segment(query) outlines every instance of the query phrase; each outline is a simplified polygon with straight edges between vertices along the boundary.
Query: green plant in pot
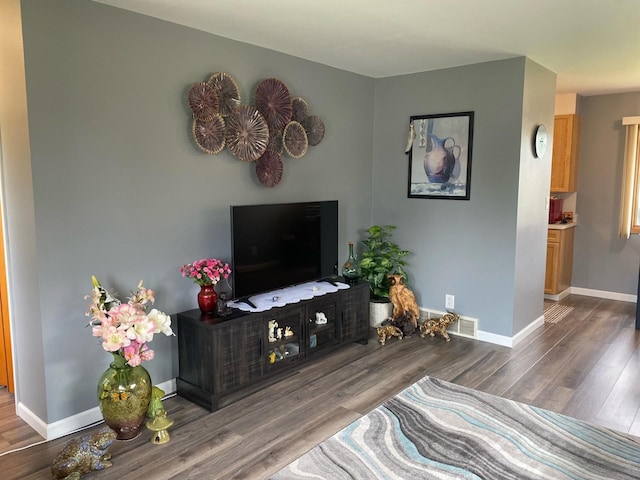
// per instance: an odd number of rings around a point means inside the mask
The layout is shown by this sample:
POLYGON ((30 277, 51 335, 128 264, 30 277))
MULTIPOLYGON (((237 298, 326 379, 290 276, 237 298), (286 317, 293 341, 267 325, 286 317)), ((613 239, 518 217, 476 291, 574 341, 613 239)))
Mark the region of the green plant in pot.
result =
POLYGON ((405 259, 412 252, 400 248, 396 243, 392 242, 391 238, 396 227, 389 225, 385 226, 373 225, 367 231, 368 237, 362 241, 364 248, 361 254, 360 264, 362 275, 362 279, 367 281, 370 285, 372 308, 370 309, 371 325, 376 326, 390 315, 390 308, 385 306, 384 310, 376 309, 373 304, 386 304, 390 306, 389 293, 390 285, 388 279, 388 274, 397 274, 402 275, 406 283, 407 277, 404 267, 408 264, 405 259), (380 320, 380 316, 385 317, 380 320))

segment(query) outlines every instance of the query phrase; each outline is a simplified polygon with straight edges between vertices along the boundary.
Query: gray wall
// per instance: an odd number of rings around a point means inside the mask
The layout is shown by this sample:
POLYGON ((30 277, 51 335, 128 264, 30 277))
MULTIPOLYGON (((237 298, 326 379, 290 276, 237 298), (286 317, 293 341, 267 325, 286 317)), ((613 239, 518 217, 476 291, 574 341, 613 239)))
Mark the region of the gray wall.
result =
MULTIPOLYGON (((330 199, 340 200, 340 255, 346 259, 347 241, 360 239, 363 230, 373 223, 398 225, 396 241, 416 253, 411 257, 411 279, 421 305, 443 310, 445 293, 456 294, 456 310, 479 318, 481 330, 508 337, 536 318, 541 307, 543 267, 533 268, 528 277, 535 295, 522 286, 529 262, 545 265, 540 246, 538 188, 549 166, 529 161, 532 124, 553 115, 545 110, 551 73, 522 58, 379 80, 371 79, 103 5, 79 0, 22 0, 32 173, 33 207, 27 219, 35 222, 35 233, 19 223, 20 208, 10 203, 8 234, 11 239, 26 233, 24 254, 13 256, 22 246, 13 246, 7 254, 17 262, 32 254, 31 282, 17 282, 12 290, 14 338, 33 339, 36 349, 42 344, 42 363, 31 361, 32 350, 23 342, 16 347, 19 399, 48 424, 95 407, 95 381, 110 360, 85 326, 86 300, 93 274, 125 296, 141 278, 158 293, 156 306, 170 314, 195 307, 197 287, 178 275, 179 265, 209 255, 229 260, 229 204, 330 199), (295 95, 304 96, 328 127, 325 140, 300 160, 285 159, 285 179, 276 189, 263 189, 253 177, 252 168, 224 152, 213 157, 200 153, 191 140, 189 112, 184 98, 190 85, 217 71, 229 72, 239 81, 246 104, 257 81, 273 76, 284 81, 295 95), (475 110, 470 201, 407 199, 407 158, 403 153, 410 115, 475 110), (524 175, 537 168, 530 191, 522 192, 524 175), (526 243, 533 245, 530 259, 524 259, 526 243), (525 311, 514 321, 514 310, 521 305, 525 311), (538 100, 545 99, 539 107, 527 111, 538 100)), ((155 384, 177 375, 175 340, 162 337, 152 343, 157 358, 147 364, 155 384)), ((3 158, 3 180, 10 184, 29 171, 28 157, 3 158)))
POLYGON ((552 141, 548 146, 544 155, 540 158, 534 157, 532 149, 532 141, 536 127, 543 123, 548 130, 549 139, 553 133, 556 74, 528 59, 526 59, 525 71, 521 139, 519 186, 517 202, 518 207, 515 264, 513 315, 513 334, 519 332, 542 314, 544 284, 546 264, 548 211, 546 205, 551 173, 552 141))
MULTIPOLYGON (((520 313, 517 327, 533 322, 541 313, 544 277, 545 249, 544 196, 548 194, 550 155, 534 166, 531 161, 531 138, 533 122, 552 124, 555 75, 522 58, 518 58, 417 74, 383 79, 376 81, 374 147, 374 190, 373 201, 374 223, 397 225, 395 239, 400 246, 415 253, 410 257, 410 281, 420 305, 444 311, 444 294, 455 294, 455 309, 462 314, 478 318, 480 330, 506 336, 514 335, 515 279, 525 272, 516 272, 516 242, 532 248, 528 262, 537 264, 528 278, 527 293, 532 287, 536 294, 526 305, 527 311, 520 313), (403 153, 408 131, 409 116, 448 112, 475 111, 470 196, 470 201, 407 198, 407 158, 403 153), (520 175, 529 175, 528 170, 534 170, 535 182, 526 184, 529 191, 522 194, 525 206, 518 208, 520 175), (529 109, 523 122, 525 72, 527 80, 527 106, 542 98, 551 97, 534 109, 529 109), (520 222, 518 216, 533 219, 520 222), (534 71, 529 79, 529 67, 534 71), (542 87, 538 97, 534 92, 542 87)), ((519 253, 518 260, 522 269, 524 253, 519 253)))
POLYGON ((633 234, 628 241, 618 238, 618 229, 622 167, 625 138, 625 129, 621 123, 622 116, 640 116, 640 92, 583 97, 579 101, 579 111, 581 123, 578 176, 578 189, 576 210, 579 216, 575 234, 572 286, 603 291, 635 295, 637 291, 640 253, 640 237, 633 234))
MULTIPOLYGON (((33 297, 42 308, 40 319, 44 340, 44 372, 47 385, 39 392, 21 390, 29 383, 21 366, 30 364, 31 349, 17 345, 18 394, 36 414, 50 423, 96 406, 95 387, 98 376, 108 366, 109 358, 92 336, 85 315, 92 274, 124 296, 143 278, 147 287, 156 289, 156 307, 171 314, 196 307, 197 286, 180 276, 178 269, 183 263, 207 256, 230 260, 229 205, 238 204, 329 199, 340 200, 340 258, 347 258, 347 243, 371 217, 370 201, 374 80, 93 2, 80 0, 22 1, 36 234, 38 274, 32 277, 33 297), (325 140, 300 160, 286 158, 283 182, 275 189, 262 188, 254 178, 253 165, 238 160, 226 151, 214 156, 202 154, 191 140, 191 121, 185 95, 190 85, 217 71, 229 72, 242 87, 243 103, 250 103, 254 87, 262 78, 277 77, 286 83, 293 94, 303 96, 326 124, 325 140), (37 402, 46 398, 46 410, 37 402)), ((163 336, 153 339, 156 358, 146 364, 156 384, 177 376, 175 340, 163 336)), ((37 318, 26 319, 18 307, 14 321, 17 339, 27 335, 37 318)))

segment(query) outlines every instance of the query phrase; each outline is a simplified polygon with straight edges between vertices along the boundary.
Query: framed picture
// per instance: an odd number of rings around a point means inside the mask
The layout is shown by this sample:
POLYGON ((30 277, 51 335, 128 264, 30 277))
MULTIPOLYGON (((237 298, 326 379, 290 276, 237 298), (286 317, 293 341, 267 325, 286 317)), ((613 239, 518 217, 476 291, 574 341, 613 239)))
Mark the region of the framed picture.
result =
POLYGON ((410 120, 407 150, 409 162, 408 177, 408 198, 424 198, 469 200, 470 196, 471 165, 474 111, 443 114, 411 116, 410 120))

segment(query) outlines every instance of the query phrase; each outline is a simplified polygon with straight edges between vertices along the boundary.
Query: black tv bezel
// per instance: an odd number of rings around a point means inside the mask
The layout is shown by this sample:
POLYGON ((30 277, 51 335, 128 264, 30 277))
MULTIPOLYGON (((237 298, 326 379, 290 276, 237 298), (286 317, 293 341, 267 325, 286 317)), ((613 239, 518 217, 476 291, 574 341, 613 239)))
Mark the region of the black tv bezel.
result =
POLYGON ((233 301, 244 301, 249 304, 252 302, 246 302, 250 297, 268 292, 277 289, 312 281, 333 281, 337 279, 338 271, 338 246, 339 224, 339 200, 318 200, 316 201, 288 202, 253 204, 239 204, 230 206, 230 222, 232 283, 231 284, 233 301), (320 248, 329 252, 326 256, 330 256, 333 260, 329 273, 329 261, 321 268, 321 275, 317 277, 314 276, 299 282, 282 284, 276 287, 270 287, 239 295, 236 292, 235 252, 236 248, 234 241, 236 227, 234 223, 234 209, 241 208, 282 207, 293 206, 316 205, 318 204, 329 205, 335 205, 335 212, 332 218, 335 218, 335 245, 324 245, 320 248))

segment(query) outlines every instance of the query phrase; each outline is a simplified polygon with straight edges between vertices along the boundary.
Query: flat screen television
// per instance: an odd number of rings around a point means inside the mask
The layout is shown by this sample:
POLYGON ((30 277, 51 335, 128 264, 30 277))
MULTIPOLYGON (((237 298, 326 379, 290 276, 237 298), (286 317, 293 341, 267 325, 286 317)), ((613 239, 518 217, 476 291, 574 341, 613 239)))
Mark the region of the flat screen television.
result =
POLYGON ((338 262, 338 200, 294 203, 231 206, 231 230, 233 295, 235 299, 242 299, 260 293, 309 281, 326 279, 337 274, 338 262))

